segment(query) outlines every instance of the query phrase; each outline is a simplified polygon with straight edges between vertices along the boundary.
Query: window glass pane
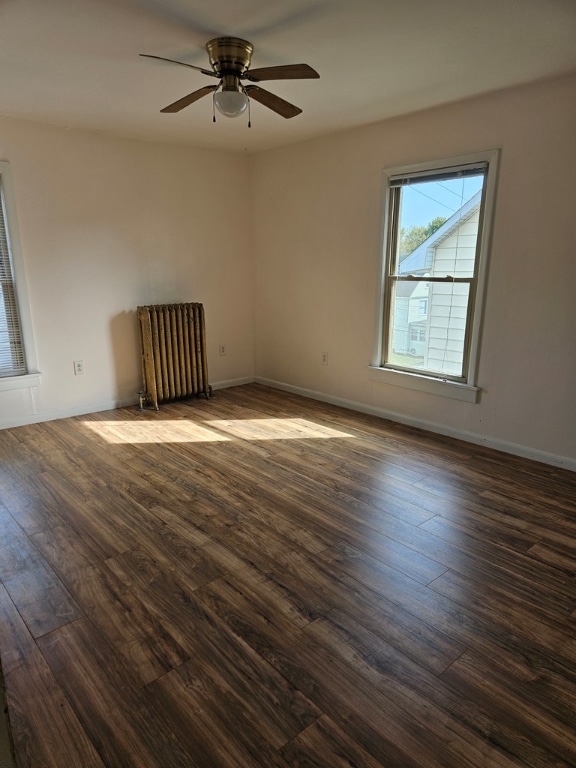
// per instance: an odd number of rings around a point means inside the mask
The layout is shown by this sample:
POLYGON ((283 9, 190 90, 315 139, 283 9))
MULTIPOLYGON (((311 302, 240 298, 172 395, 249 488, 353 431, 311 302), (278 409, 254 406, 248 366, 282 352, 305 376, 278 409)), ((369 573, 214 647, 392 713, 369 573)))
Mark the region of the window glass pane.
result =
POLYGON ((418 181, 398 189, 400 197, 397 248, 393 269, 398 274, 403 274, 469 277, 474 276, 476 248, 484 173, 439 181, 418 181))
POLYGON ((392 292, 389 342, 386 363, 393 366, 453 378, 462 378, 465 358, 466 332, 470 284, 446 282, 435 283, 424 281, 397 281, 392 292))
POLYGON ((424 367, 431 372, 450 377, 459 377, 463 375, 463 371, 466 335, 466 326, 470 286, 466 283, 435 283, 430 285, 430 309, 428 323, 429 338, 426 347, 424 367))
POLYGON ((392 293, 389 341, 387 359, 387 363, 404 368, 414 368, 420 370, 424 367, 424 363, 427 332, 427 318, 429 295, 429 283, 425 281, 396 281, 392 293))

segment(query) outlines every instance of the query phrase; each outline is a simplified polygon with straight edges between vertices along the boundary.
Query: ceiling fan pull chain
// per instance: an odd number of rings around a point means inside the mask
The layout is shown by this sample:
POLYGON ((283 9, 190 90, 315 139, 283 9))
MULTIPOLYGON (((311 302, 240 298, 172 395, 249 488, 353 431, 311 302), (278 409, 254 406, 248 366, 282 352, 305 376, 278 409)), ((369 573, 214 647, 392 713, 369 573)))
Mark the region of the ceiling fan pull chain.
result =
MULTIPOLYGON (((249 96, 248 99, 248 128, 251 128, 251 111, 250 113, 251 108, 249 96)), ((245 90, 244 93, 246 93, 245 90)))
POLYGON ((213 95, 213 123, 216 123, 215 108, 215 92, 216 94, 215 90, 212 95, 213 95))

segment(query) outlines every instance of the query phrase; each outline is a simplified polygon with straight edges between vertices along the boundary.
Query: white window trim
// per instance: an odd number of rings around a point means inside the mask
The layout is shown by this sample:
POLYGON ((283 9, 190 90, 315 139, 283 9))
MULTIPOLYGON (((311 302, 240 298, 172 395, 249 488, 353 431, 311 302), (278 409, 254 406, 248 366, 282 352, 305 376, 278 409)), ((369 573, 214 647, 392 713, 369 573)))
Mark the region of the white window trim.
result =
POLYGON ((20 375, 0 377, 0 392, 18 389, 37 387, 40 385, 40 373, 36 372, 37 373, 31 373, 20 375))
POLYGON ((38 386, 40 377, 37 360, 33 329, 24 263, 19 235, 18 219, 17 219, 11 167, 9 162, 0 160, 0 173, 2 180, 6 217, 6 225, 8 229, 10 248, 18 306, 20 325, 22 334, 26 364, 28 373, 23 375, 17 376, 0 377, 0 391, 34 387, 38 386))
POLYGON ((369 367, 369 378, 374 381, 424 392, 473 403, 478 401, 480 391, 479 387, 448 380, 433 378, 407 371, 398 371, 374 365, 369 367))
POLYGON ((500 149, 492 149, 474 153, 386 169, 384 173, 383 215, 381 219, 383 225, 380 252, 380 278, 378 283, 377 308, 374 349, 369 374, 371 380, 473 403, 478 402, 481 389, 477 380, 482 324, 485 301, 485 292, 492 235, 500 149), (468 368, 466 374, 466 384, 428 375, 381 367, 384 338, 384 305, 386 270, 386 244, 389 226, 390 176, 430 171, 436 169, 469 164, 477 162, 487 162, 489 166, 486 178, 485 198, 478 266, 476 298, 472 322, 468 368))

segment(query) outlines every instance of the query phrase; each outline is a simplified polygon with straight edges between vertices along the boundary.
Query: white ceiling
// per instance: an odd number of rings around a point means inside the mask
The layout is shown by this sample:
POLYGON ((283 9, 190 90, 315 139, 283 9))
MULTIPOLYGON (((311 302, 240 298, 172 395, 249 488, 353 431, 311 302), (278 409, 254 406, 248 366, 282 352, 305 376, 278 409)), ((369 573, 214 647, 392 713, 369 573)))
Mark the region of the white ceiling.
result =
POLYGON ((146 139, 179 142, 218 149, 255 152, 501 88, 576 70, 576 0, 325 0, 66 0, 0 0, 0 115, 97 130, 146 139), (204 46, 209 38, 227 34, 247 39, 254 44, 253 67, 306 62, 320 72, 320 80, 265 82, 265 87, 301 107, 304 113, 287 121, 253 101, 251 129, 244 118, 212 120, 212 104, 209 96, 176 114, 160 114, 159 109, 214 80, 190 69, 139 57, 139 53, 154 54, 209 68, 204 46))

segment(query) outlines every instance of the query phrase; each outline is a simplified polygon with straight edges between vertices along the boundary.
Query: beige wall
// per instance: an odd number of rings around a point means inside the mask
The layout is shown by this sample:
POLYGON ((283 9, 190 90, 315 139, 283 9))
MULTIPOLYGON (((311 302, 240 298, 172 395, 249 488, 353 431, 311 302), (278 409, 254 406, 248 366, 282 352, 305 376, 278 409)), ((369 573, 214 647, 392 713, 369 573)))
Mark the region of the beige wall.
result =
POLYGON ((141 384, 135 309, 140 304, 201 300, 204 304, 207 320, 210 378, 214 383, 254 376, 252 306, 252 253, 246 230, 250 203, 242 193, 247 184, 248 164, 243 156, 133 141, 9 120, 0 120, 0 159, 10 161, 41 381, 39 388, 0 392, 0 427, 89 411, 134 401, 141 384), (84 376, 73 376, 73 360, 84 360, 84 376), (218 355, 218 344, 226 344, 227 357, 218 355))
POLYGON ((253 161, 256 275, 256 368, 260 379, 318 394, 329 399, 347 401, 377 412, 394 414, 401 419, 550 460, 576 467, 574 286, 576 282, 576 77, 566 77, 451 105, 259 155, 253 161), (476 405, 370 380, 368 368, 373 352, 381 238, 382 169, 488 149, 502 148, 479 375, 482 397, 476 405), (320 355, 328 353, 329 366, 320 365, 320 355))
POLYGON ((173 301, 203 301, 207 313, 210 375, 213 384, 257 378, 453 434, 576 468, 574 303, 576 223, 576 77, 567 77, 463 102, 250 157, 129 140, 0 119, 0 159, 11 162, 41 378, 38 389, 0 392, 0 426, 95 410, 134 400, 140 381, 134 312, 138 304, 173 301), (368 371, 374 344, 381 235, 382 169, 496 147, 502 150, 479 377, 483 395, 476 405, 372 381, 368 371), (85 376, 73 376, 72 360, 84 359, 85 376), (218 344, 226 344, 228 356, 218 356, 218 344), (320 354, 328 353, 328 366, 320 365, 320 354))

